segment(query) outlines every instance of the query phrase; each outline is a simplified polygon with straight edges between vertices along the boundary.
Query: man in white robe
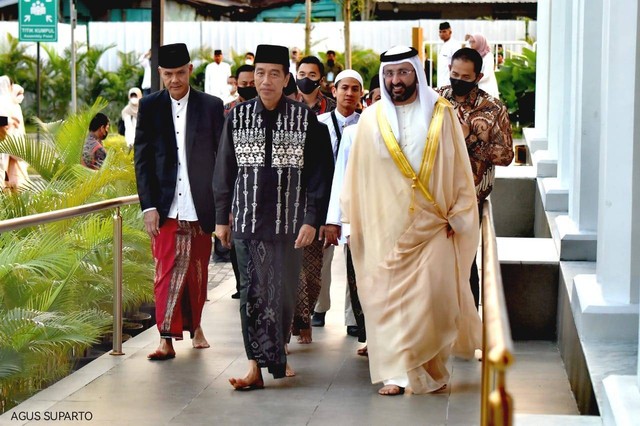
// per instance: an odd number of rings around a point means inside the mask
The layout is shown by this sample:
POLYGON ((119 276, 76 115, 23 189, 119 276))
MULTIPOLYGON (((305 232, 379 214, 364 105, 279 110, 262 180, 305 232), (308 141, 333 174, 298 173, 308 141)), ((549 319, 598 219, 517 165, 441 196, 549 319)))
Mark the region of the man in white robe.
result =
POLYGON ((205 73, 204 92, 217 97, 224 101, 229 97, 230 91, 226 80, 231 76, 231 65, 223 61, 223 55, 221 50, 217 49, 214 52, 214 61, 208 64, 205 69, 205 73))
POLYGON ((453 54, 462 47, 463 43, 460 41, 452 37, 452 30, 449 22, 442 22, 439 26, 439 37, 444 42, 438 53, 437 72, 437 87, 442 87, 450 84, 449 75, 449 68, 453 54))
POLYGON ((371 379, 373 383, 384 382, 380 395, 399 395, 408 385, 414 393, 428 393, 443 389, 450 379, 446 364, 450 354, 471 358, 481 346, 481 324, 468 283, 470 266, 478 244, 478 216, 473 179, 463 135, 450 103, 429 88, 415 49, 399 46, 381 54, 380 81, 384 83, 381 102, 363 111, 350 152, 341 200, 343 231, 349 238, 366 325, 371 379))

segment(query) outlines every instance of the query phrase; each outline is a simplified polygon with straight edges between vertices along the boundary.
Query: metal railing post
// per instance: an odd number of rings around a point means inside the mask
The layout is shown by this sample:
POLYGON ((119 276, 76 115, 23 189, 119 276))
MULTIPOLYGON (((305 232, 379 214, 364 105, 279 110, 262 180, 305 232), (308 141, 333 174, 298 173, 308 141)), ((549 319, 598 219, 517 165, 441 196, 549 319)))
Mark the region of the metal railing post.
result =
POLYGON ((506 374, 507 370, 514 360, 513 351, 513 342, 511 336, 498 255, 496 237, 490 200, 485 200, 482 211, 482 305, 483 337, 481 401, 481 415, 480 424, 494 426, 511 426, 513 422, 513 415, 514 403, 506 388, 506 374))
POLYGON ((117 207, 113 218, 113 228, 114 232, 113 239, 114 283, 113 289, 113 348, 110 355, 125 355, 122 351, 122 325, 123 321, 122 316, 122 231, 122 217, 120 213, 120 207, 117 207))
MULTIPOLYGON (((484 426, 488 425, 489 418, 487 410, 489 394, 491 390, 489 361, 486 355, 487 354, 488 344, 487 338, 488 328, 485 311, 485 290, 484 292, 485 277, 487 270, 485 264, 485 246, 484 242, 485 234, 483 227, 488 226, 486 223, 482 223, 481 228, 481 243, 480 247, 482 264, 483 266, 480 275, 480 280, 482 312, 482 326, 483 330, 482 341, 482 366, 481 389, 481 425, 484 426)), ((488 202, 484 203, 483 210, 488 207, 488 202)), ((483 220, 481 216, 479 220, 483 220)))

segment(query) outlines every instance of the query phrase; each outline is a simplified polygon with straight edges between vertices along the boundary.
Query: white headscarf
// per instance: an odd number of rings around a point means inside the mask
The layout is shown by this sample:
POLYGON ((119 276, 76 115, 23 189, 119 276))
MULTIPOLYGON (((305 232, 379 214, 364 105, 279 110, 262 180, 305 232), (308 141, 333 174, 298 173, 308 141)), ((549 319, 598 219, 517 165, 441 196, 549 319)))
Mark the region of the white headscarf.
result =
POLYGON ((14 83, 13 85, 13 89, 14 101, 18 104, 22 103, 22 102, 24 98, 24 89, 21 85, 14 83))
POLYGON ((412 65, 416 72, 418 97, 422 111, 425 120, 416 124, 424 134, 425 140, 428 130, 435 104, 439 96, 427 83, 426 76, 416 50, 406 46, 395 46, 381 54, 381 62, 379 70, 379 77, 381 85, 381 101, 392 130, 397 140, 400 141, 400 136, 395 106, 386 88, 386 84, 384 76, 384 67, 387 65, 393 65, 407 62, 412 65), (393 61, 386 61, 385 57, 392 57, 396 55, 409 54, 412 50, 416 53, 413 56, 393 61))
POLYGON ((124 113, 134 117, 137 117, 139 101, 142 97, 142 93, 140 89, 136 87, 130 89, 128 93, 129 100, 128 104, 124 107, 123 111, 124 113), (133 93, 137 95, 135 102, 130 101, 132 100, 131 95, 133 93))

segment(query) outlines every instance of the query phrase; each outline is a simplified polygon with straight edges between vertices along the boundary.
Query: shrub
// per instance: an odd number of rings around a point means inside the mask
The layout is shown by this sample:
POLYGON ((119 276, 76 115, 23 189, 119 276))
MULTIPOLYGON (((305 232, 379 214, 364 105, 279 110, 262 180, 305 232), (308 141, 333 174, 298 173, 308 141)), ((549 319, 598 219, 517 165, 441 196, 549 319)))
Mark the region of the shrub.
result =
POLYGON ((496 74, 501 98, 507 106, 513 123, 517 122, 522 126, 532 125, 534 120, 535 87, 536 79, 536 52, 527 48, 523 48, 523 54, 515 54, 505 59, 503 65, 496 74))

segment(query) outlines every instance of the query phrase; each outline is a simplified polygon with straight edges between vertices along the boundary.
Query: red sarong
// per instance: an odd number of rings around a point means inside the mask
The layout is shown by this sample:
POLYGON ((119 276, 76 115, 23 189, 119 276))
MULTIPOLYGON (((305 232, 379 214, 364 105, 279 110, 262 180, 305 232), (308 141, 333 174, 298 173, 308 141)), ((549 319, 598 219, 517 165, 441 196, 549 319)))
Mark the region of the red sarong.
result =
POLYGON ((208 267, 212 246, 211 234, 205 233, 197 222, 180 221, 175 219, 168 219, 160 228, 159 235, 152 240, 152 250, 155 261, 155 272, 154 289, 156 309, 156 323, 162 338, 174 338, 178 340, 182 340, 183 330, 189 330, 192 338, 194 332, 200 325, 202 311, 207 294, 208 267))

